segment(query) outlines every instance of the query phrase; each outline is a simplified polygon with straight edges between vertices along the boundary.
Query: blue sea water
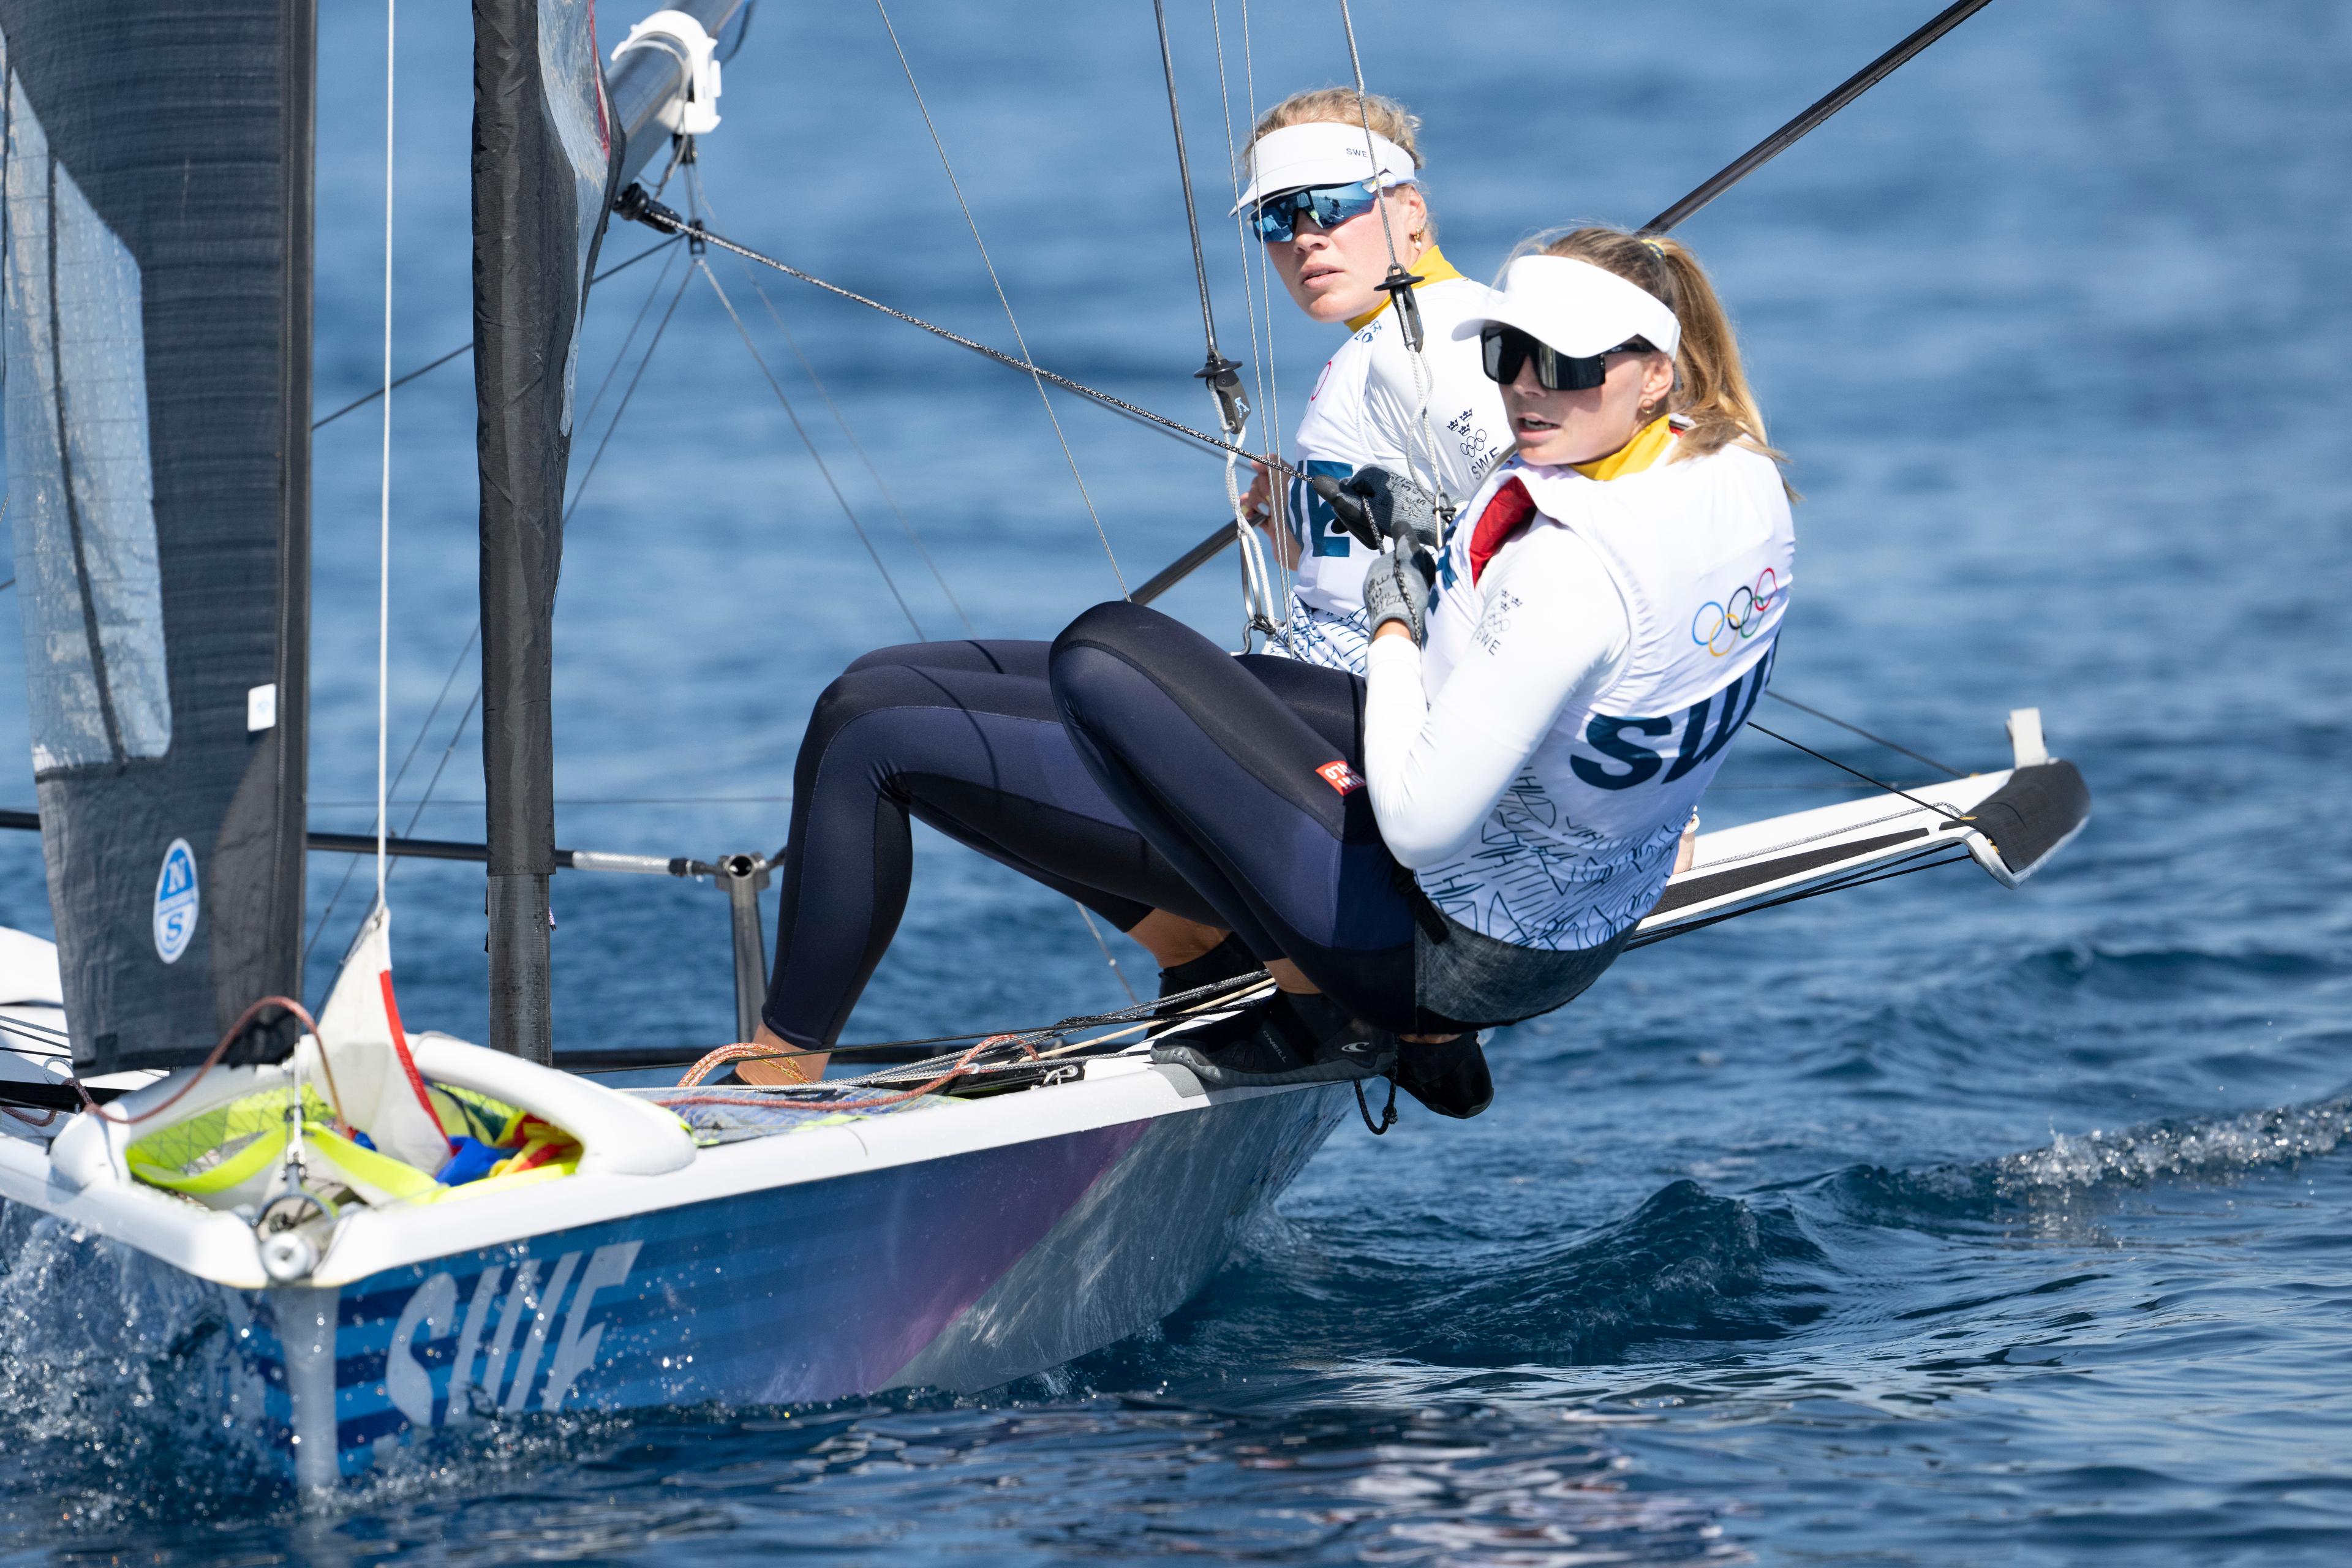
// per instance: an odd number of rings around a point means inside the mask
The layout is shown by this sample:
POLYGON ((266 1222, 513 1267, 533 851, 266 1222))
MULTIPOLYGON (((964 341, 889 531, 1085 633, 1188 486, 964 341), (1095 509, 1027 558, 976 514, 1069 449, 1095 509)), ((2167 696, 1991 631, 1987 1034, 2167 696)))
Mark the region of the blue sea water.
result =
MULTIPOLYGON (((2255 1563, 2343 1561, 2352 1542, 2352 834, 2340 809, 2352 748, 2347 142, 2352 19, 2326 0, 2005 0, 1685 226, 1717 277, 1800 489, 1802 569, 1776 688, 1969 768, 2002 765, 2006 710, 2034 704, 2097 796, 2090 830, 2023 891, 1950 869, 1768 913, 1631 956, 1572 1008, 1499 1037, 1496 1108, 1467 1125, 1412 1113, 1384 1141, 1345 1128, 1208 1291, 1153 1331, 988 1396, 525 1424, 320 1513, 254 1484, 177 1416, 169 1302, 115 1316, 63 1311, 21 1261, 0 1301, 0 1507, 6 1562, 723 1562, 803 1552, 873 1564, 1231 1557, 1285 1563, 2255 1563)), ((847 444, 741 269, 711 260, 906 603, 903 616, 714 297, 691 279, 572 518, 557 629, 562 843, 700 857, 782 842, 794 744, 814 693, 855 653, 911 635, 1045 636, 1116 583, 1034 388, 995 367, 778 278, 761 283, 873 465, 847 444)), ((1929 7, 1868 0, 1654 5, 1359 3, 1366 73, 1421 110, 1447 253, 1479 276, 1538 226, 1644 218, 1917 22, 1929 7)), ((1042 363, 1199 423, 1199 318, 1147 7, 905 4, 893 14, 1026 339, 1042 363)), ((698 165, 716 228, 994 343, 1012 336, 873 13, 762 5, 698 165)), ((393 731, 407 803, 448 758, 415 832, 477 831, 481 785, 460 653, 475 614, 471 381, 460 360, 394 397, 393 731)), ((850 1031, 871 1039, 1056 1016, 1122 996, 1070 907, 934 837, 923 840, 909 919, 850 1031)), ((703 886, 567 875, 557 883, 558 1031, 566 1047, 695 1046, 731 1035, 724 900, 703 886)), ((467 13, 445 3, 402 15, 395 358, 418 364, 468 337, 467 13)), ((312 821, 362 830, 373 785, 377 440, 373 409, 319 433, 312 821)), ((372 385, 380 324, 382 12, 322 7, 317 397, 324 414, 372 385)), ((1118 567, 1132 584, 1207 530, 1223 504, 1215 462, 1066 398, 1060 419, 1118 567)), ((393 882, 403 1009, 416 1025, 478 1034, 484 1013, 478 874, 412 863, 393 882)), ((1348 69, 1333 6, 1221 5, 1233 111, 1348 69)), ((602 435, 681 272, 649 261, 599 291, 583 363, 581 474, 602 435)), ((1332 340, 1281 305, 1253 322, 1234 245, 1213 223, 1209 255, 1227 351, 1268 369, 1287 426, 1332 340)), ((1822 765, 1750 734, 1706 805, 1711 826, 1848 797, 1822 765)), ((1170 16, 1203 207, 1222 211, 1225 158, 1209 9, 1185 1, 1170 16)), ((369 871, 315 860, 316 991, 362 910, 369 871)), ((0 922, 47 929, 37 847, 0 843, 0 922)), ((1221 637, 1239 629, 1229 561, 1169 601, 1221 637)), ((1778 727, 1861 765, 1911 777, 1903 760, 1783 709, 1778 727)), ((25 756, 17 709, 0 703, 0 752, 25 756)))

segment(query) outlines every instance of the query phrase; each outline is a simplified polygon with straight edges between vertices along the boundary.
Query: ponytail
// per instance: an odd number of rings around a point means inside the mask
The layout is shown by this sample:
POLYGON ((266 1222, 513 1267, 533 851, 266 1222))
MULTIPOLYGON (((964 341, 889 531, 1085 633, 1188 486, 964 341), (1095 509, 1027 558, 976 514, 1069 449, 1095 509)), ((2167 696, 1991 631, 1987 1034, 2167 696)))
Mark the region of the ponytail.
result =
POLYGON ((1786 458, 1769 444, 1763 416, 1745 375, 1734 328, 1702 266, 1688 249, 1672 237, 1640 236, 1607 226, 1585 226, 1538 245, 1540 254, 1579 260, 1597 266, 1643 289, 1673 310, 1680 326, 1680 344, 1675 358, 1675 384, 1667 408, 1685 427, 1671 461, 1701 457, 1735 444, 1783 462, 1786 458))

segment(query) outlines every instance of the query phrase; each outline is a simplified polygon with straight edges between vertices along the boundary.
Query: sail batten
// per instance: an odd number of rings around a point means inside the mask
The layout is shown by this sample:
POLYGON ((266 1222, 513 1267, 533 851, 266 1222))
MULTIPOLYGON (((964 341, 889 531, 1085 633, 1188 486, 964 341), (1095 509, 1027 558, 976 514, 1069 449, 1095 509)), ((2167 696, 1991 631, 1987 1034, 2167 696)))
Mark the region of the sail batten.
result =
POLYGON ((0 316, 12 525, 26 641, 34 761, 69 1027, 84 1070, 181 1066, 201 1058, 253 1000, 299 991, 307 678, 314 21, 310 0, 0 0, 0 76, 5 76, 6 263, 0 316))

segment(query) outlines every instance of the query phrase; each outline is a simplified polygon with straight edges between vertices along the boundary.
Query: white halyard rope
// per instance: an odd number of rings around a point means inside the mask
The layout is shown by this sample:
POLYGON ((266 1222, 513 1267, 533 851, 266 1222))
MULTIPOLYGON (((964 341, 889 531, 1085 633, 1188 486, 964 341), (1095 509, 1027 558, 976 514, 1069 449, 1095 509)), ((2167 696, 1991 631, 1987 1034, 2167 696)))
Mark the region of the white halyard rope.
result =
POLYGON ((394 208, 394 116, 396 73, 396 0, 386 0, 386 52, 384 141, 384 233, 383 243, 382 442, 380 484, 378 628, 375 798, 375 872, 377 906, 384 905, 388 863, 387 847, 388 679, 390 498, 391 494, 394 208))

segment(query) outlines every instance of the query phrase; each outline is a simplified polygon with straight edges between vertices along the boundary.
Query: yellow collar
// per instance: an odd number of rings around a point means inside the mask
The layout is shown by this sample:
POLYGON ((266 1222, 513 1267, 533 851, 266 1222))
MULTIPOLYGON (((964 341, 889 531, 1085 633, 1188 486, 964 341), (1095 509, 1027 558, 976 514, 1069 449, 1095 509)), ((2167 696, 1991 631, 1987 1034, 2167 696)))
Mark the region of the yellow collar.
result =
MULTIPOLYGON (((1408 269, 1419 277, 1422 286, 1463 277, 1443 255, 1438 247, 1433 244, 1408 269)), ((1384 295, 1381 304, 1361 315, 1348 319, 1346 324, 1350 331, 1360 331, 1375 320, 1388 308, 1389 299, 1384 295)))
POLYGON ((1606 457, 1587 463, 1572 465, 1576 471, 1593 480, 1605 481, 1643 471, 1653 465, 1669 449, 1675 436, 1668 417, 1661 415, 1637 432, 1626 445, 1606 457))

